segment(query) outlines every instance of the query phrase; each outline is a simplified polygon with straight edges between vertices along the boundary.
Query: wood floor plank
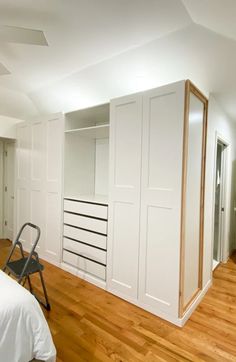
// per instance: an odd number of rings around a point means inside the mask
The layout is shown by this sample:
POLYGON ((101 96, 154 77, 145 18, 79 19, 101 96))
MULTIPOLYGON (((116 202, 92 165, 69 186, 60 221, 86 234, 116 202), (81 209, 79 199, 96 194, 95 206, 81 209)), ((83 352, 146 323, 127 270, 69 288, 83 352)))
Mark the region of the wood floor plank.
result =
MULTIPOLYGON (((57 351, 57 362, 80 362, 84 361, 93 362, 160 362, 191 361, 195 362, 236 361, 236 253, 227 264, 220 265, 214 273, 213 285, 186 325, 181 329, 131 304, 48 263, 43 261, 45 267, 44 274, 52 309, 50 312, 43 310, 51 331, 57 351)), ((0 240, 0 267, 2 266, 9 252, 10 244, 8 240, 0 240)), ((42 296, 41 286, 38 276, 33 276, 32 281, 36 293, 42 296)))

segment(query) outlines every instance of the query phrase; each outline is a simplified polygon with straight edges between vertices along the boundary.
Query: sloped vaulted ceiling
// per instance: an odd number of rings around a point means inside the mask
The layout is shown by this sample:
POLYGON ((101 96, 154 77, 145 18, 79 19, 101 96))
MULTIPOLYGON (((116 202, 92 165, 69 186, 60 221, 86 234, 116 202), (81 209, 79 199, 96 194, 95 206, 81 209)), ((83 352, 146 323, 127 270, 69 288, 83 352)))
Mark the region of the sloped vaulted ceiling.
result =
POLYGON ((182 0, 183 4, 185 5, 186 9, 194 22, 207 28, 215 32, 225 36, 232 39, 236 40, 236 20, 235 22, 236 14, 236 1, 234 0, 182 0))
POLYGON ((36 1, 26 0, 0 0, 0 24, 43 30, 49 43, 49 47, 33 46, 0 42, 0 60, 13 74, 0 76, 0 114, 20 118, 26 118, 38 113, 68 111, 107 101, 112 97, 156 86, 184 78, 190 78, 207 93, 214 92, 230 116, 236 119, 236 109, 234 100, 236 95, 236 79, 234 68, 236 57, 236 26, 233 21, 233 16, 236 12, 234 0, 119 0, 40 0, 36 1), (228 27, 218 25, 220 10, 228 27), (196 4, 204 4, 205 8, 196 4), (210 13, 206 16, 206 9, 210 13))

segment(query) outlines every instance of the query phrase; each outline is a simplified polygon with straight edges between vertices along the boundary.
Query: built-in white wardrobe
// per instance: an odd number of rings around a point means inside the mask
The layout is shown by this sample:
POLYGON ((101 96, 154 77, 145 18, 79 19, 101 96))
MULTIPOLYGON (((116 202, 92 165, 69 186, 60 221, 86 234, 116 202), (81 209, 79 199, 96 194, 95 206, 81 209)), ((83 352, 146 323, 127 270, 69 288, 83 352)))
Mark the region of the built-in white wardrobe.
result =
POLYGON ((107 281, 107 290, 152 312, 178 325, 182 325, 206 290, 202 284, 203 233, 204 191, 205 157, 207 100, 190 82, 182 81, 148 91, 112 100, 110 106, 110 180, 109 197, 107 281))
POLYGON ((42 230, 41 252, 42 257, 60 262, 61 267, 88 281, 177 325, 182 326, 201 299, 209 286, 203 284, 204 214, 204 193, 207 110, 207 98, 189 81, 181 81, 169 85, 112 100, 110 103, 68 113, 62 118, 52 118, 39 122, 22 123, 18 126, 17 169, 17 226, 28 220, 39 224, 42 230))

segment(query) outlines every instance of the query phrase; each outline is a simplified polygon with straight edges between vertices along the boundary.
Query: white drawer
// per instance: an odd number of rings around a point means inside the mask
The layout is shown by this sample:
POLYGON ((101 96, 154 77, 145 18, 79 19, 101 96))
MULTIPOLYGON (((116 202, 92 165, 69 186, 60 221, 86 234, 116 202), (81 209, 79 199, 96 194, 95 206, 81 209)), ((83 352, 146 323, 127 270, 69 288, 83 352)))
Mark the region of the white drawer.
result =
POLYGON ((80 243, 66 238, 64 238, 64 248, 88 258, 98 262, 106 265, 106 251, 89 246, 85 244, 80 243))
POLYGON ((64 236, 67 237, 92 245, 92 246, 96 246, 100 248, 105 249, 107 248, 107 238, 106 236, 94 233, 84 230, 76 228, 66 225, 64 225, 64 236))
POLYGON ((95 204, 82 202, 70 200, 64 200, 64 210, 76 213, 95 217, 105 219, 107 219, 108 213, 108 207, 104 205, 97 205, 95 204))
POLYGON ((87 217, 74 214, 69 214, 71 213, 64 212, 64 223, 67 224, 90 230, 104 234, 107 234, 107 221, 100 220, 87 217))
POLYGON ((106 267, 102 265, 92 261, 86 259, 80 256, 78 256, 65 250, 63 252, 63 261, 75 267, 95 276, 103 280, 106 280, 106 267))

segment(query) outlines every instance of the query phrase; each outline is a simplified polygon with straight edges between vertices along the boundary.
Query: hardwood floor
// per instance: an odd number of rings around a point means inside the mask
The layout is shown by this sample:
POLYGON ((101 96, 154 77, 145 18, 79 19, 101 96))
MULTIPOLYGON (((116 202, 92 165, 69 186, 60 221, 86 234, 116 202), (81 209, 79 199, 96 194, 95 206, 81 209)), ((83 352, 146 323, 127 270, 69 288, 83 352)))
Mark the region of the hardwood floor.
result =
MULTIPOLYGON (((130 304, 54 266, 44 262, 45 268, 44 274, 52 308, 50 312, 44 311, 51 330, 58 354, 57 362, 100 361, 104 362, 113 361, 140 361, 144 362, 165 361, 236 361, 236 255, 226 264, 222 265, 215 271, 214 276, 213 286, 185 326, 181 329, 170 324, 137 307, 130 304)), ((3 263, 9 250, 9 241, 1 240, 0 245, 0 268, 3 263)), ((39 283, 38 279, 34 278, 33 284, 38 291, 39 283)))

